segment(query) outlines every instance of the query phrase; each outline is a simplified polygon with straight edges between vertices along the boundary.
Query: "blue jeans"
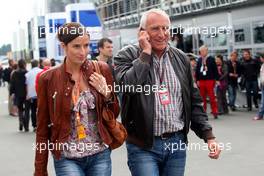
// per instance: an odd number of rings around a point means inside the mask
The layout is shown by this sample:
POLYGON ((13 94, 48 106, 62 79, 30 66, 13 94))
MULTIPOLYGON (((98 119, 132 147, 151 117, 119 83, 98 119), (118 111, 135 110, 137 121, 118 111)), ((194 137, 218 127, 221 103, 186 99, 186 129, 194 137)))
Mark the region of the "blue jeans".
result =
POLYGON ((177 134, 170 138, 164 140, 159 137, 155 137, 152 149, 145 150, 133 144, 126 143, 128 155, 128 165, 132 176, 184 176, 186 157, 186 145, 184 141, 184 134, 177 134), (181 144, 185 145, 179 150, 181 144))
POLYGON ((94 155, 81 158, 71 159, 66 158, 63 156, 58 160, 54 158, 54 164, 56 175, 57 176, 111 176, 111 160, 110 156, 111 152, 110 149, 107 149, 103 151, 94 155))
POLYGON ((237 92, 237 87, 230 85, 228 87, 228 94, 229 102, 229 106, 234 107, 235 105, 236 98, 237 92))
POLYGON ((263 118, 264 112, 264 87, 262 87, 261 92, 261 104, 259 109, 258 116, 259 118, 263 118))

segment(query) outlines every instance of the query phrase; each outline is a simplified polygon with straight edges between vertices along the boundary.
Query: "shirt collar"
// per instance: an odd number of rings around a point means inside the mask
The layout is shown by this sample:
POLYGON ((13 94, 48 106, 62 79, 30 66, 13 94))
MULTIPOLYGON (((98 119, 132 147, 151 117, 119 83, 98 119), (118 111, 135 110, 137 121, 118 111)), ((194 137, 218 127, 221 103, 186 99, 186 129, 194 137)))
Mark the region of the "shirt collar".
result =
POLYGON ((163 54, 162 55, 160 59, 158 59, 157 55, 153 53, 151 54, 153 59, 155 63, 159 63, 164 62, 162 61, 166 59, 168 55, 169 49, 170 46, 168 44, 165 49, 163 54))

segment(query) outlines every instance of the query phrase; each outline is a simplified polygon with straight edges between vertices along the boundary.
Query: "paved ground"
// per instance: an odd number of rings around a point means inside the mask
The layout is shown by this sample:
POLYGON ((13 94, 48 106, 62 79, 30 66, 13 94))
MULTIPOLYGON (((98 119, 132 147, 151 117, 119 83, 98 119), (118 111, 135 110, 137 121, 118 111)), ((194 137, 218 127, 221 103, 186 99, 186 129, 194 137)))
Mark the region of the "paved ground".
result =
MULTIPOLYGON (((214 120, 210 115, 210 123, 214 126, 214 131, 218 141, 222 142, 226 146, 219 160, 212 160, 207 157, 208 152, 201 150, 192 150, 188 151, 186 170, 186 176, 247 176, 254 175, 261 176, 264 172, 264 154, 263 150, 264 142, 264 120, 260 121, 251 121, 256 112, 256 108, 253 112, 247 112, 241 108, 239 111, 233 112, 225 116, 220 116, 219 120, 214 120)), ((35 133, 31 132, 27 133, 22 132, 18 132, 18 119, 7 115, 7 93, 6 88, 0 87, 0 135, 1 143, 0 148, 1 154, 0 161, 1 165, 0 174, 2 176, 29 176, 33 174, 34 152, 32 148, 35 138, 35 133)), ((126 176, 130 175, 126 162, 126 151, 124 145, 120 148, 113 151, 112 156, 113 169, 112 176, 126 176)), ((198 143, 202 146, 203 142, 199 139, 191 132, 189 136, 190 143, 198 143)), ((51 158, 48 166, 50 175, 55 175, 51 158)), ((244 101, 242 97, 239 97, 240 104, 244 101)))

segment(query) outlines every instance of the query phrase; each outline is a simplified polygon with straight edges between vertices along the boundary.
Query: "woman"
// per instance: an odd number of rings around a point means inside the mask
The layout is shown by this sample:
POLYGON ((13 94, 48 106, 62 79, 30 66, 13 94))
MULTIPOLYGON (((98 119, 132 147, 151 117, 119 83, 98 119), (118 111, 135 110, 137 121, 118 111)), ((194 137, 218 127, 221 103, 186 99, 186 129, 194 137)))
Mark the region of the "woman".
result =
POLYGON ((228 114, 228 106, 227 102, 226 93, 228 86, 228 70, 227 66, 224 62, 223 60, 223 56, 221 55, 217 55, 216 58, 216 62, 219 76, 219 80, 220 84, 217 87, 216 92, 217 96, 218 110, 219 115, 226 114, 228 114))
POLYGON ((264 63, 263 65, 264 61, 264 54, 263 52, 260 56, 260 60, 262 64, 260 70, 260 79, 261 95, 261 103, 258 113, 253 119, 254 120, 262 120, 264 115, 264 63))
POLYGON ((10 96, 14 99, 14 103, 12 109, 12 114, 15 114, 15 107, 16 105, 18 109, 19 123, 19 131, 25 130, 25 132, 28 132, 29 131, 24 114, 25 108, 24 110, 27 92, 26 89, 26 79, 25 75, 27 72, 26 67, 26 63, 24 59, 20 59, 17 64, 18 68, 13 67, 14 70, 11 73, 10 78, 11 76, 10 83, 10 96))
POLYGON ((41 75, 38 84, 38 114, 36 140, 35 175, 40 176, 47 175, 47 169, 48 153, 50 149, 54 158, 54 164, 56 175, 61 175, 65 176, 70 175, 79 176, 90 175, 98 176, 111 175, 111 163, 109 146, 111 142, 109 134, 106 129, 105 122, 102 118, 102 108, 108 108, 117 118, 119 111, 118 102, 113 92, 110 91, 109 85, 113 85, 113 80, 111 72, 106 63, 98 62, 102 75, 96 73, 92 63, 86 59, 89 51, 89 44, 90 36, 79 23, 67 23, 58 30, 58 38, 64 51, 66 56, 62 65, 49 70, 41 75))
MULTIPOLYGON (((13 73, 17 70, 18 66, 18 63, 15 61, 11 61, 12 63, 12 67, 10 71, 10 76, 9 74, 10 78, 9 91, 9 97, 10 97, 9 99, 10 103, 8 104, 8 108, 10 112, 9 115, 14 116, 14 117, 18 116, 18 107, 17 107, 14 93, 12 93, 10 92, 11 84, 12 77, 13 73)), ((23 129, 23 127, 20 126, 19 129, 21 132, 23 129)), ((12 87, 12 88, 14 92, 15 87, 12 87)), ((27 64, 25 63, 24 63, 25 65, 27 64)))

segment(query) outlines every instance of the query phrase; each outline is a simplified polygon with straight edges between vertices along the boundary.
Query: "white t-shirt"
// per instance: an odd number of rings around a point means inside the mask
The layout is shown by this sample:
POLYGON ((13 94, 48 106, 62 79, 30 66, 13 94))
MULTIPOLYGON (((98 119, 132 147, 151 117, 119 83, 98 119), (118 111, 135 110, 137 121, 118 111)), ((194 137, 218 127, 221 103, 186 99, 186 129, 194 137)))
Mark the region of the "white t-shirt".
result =
POLYGON ((43 70, 38 67, 35 67, 33 68, 29 71, 27 72, 25 76, 26 76, 27 93, 27 99, 32 98, 36 98, 37 96, 35 88, 35 83, 37 74, 41 71, 43 70))

